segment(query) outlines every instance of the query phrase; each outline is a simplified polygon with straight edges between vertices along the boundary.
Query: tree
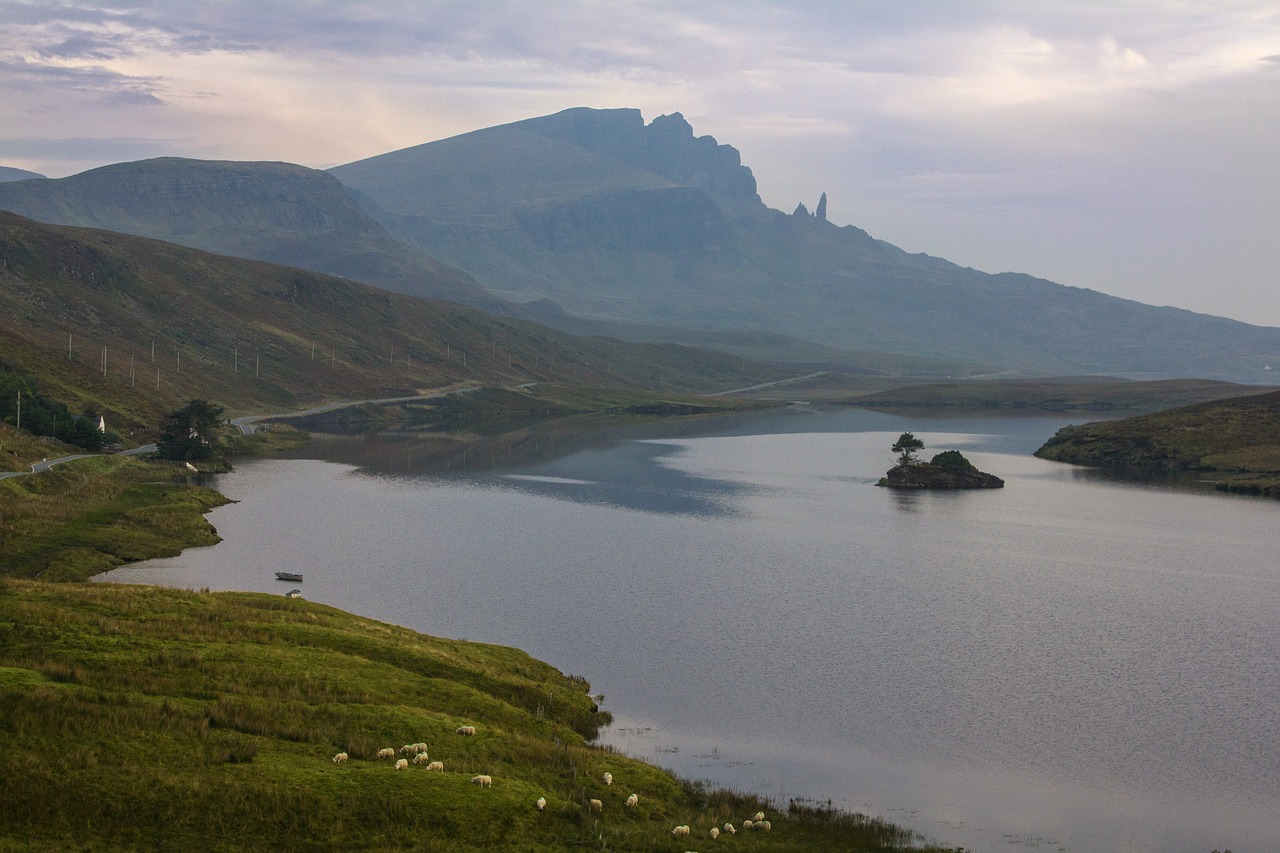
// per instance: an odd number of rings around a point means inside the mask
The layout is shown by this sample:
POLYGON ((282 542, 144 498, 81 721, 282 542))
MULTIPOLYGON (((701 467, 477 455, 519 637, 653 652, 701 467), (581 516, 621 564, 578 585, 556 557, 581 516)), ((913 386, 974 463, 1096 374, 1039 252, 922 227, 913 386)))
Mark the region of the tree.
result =
POLYGON ((916 452, 924 449, 924 442, 917 438, 912 433, 908 432, 902 434, 891 448, 891 451, 898 454, 898 465, 903 466, 911 465, 917 463, 916 452))
POLYGON ((949 450, 938 454, 933 457, 930 464, 941 467, 968 470, 976 470, 974 465, 958 451, 954 450, 949 450))
POLYGON ((203 400, 193 399, 187 405, 168 414, 165 418, 157 444, 160 458, 176 460, 200 460, 212 458, 219 448, 221 436, 221 418, 224 408, 203 400))

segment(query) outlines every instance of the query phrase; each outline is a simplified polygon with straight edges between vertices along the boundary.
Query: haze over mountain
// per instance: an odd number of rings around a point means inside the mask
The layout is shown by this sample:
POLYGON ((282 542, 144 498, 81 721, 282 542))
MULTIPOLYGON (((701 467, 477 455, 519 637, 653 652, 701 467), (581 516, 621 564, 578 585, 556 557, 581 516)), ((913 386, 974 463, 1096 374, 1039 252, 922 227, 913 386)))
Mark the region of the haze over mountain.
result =
POLYGON ((40 179, 46 176, 26 170, 7 166, 0 166, 0 183, 33 179, 40 179))
POLYGON ((709 330, 762 329, 834 346, 1000 364, 1015 371, 1219 376, 1261 380, 1264 366, 1280 360, 1280 331, 1166 307, 1154 307, 1020 274, 988 274, 925 255, 909 254, 852 226, 837 226, 803 206, 790 215, 764 206, 755 191, 755 179, 734 148, 697 136, 679 113, 644 122, 639 111, 578 108, 392 152, 331 169, 395 236, 471 273, 493 291, 516 302, 552 300, 566 311, 592 318, 709 330))
POLYGON ((365 214, 337 181, 323 172, 285 163, 209 161, 175 158, 161 158, 102 167, 62 179, 22 180, 0 185, 0 208, 43 222, 105 229, 163 240, 218 253, 288 265, 347 278, 422 297, 446 299, 495 310, 504 307, 469 276, 393 239, 382 226, 365 214))

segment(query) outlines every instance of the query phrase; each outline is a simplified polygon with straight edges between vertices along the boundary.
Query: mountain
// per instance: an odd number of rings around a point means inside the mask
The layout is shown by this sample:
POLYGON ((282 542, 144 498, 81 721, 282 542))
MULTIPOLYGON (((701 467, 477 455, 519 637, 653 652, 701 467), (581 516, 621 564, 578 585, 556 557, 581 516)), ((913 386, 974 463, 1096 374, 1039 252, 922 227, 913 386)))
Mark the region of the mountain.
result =
POLYGON ((503 298, 523 303, 551 300, 569 313, 591 319, 711 331, 767 331, 846 350, 872 350, 957 361, 994 363, 1020 373, 1114 373, 1155 376, 1189 375, 1259 381, 1265 365, 1280 362, 1280 330, 1131 301, 1016 273, 988 274, 925 255, 908 253, 853 226, 839 227, 825 219, 825 198, 811 215, 802 204, 791 215, 766 207, 756 193, 754 177, 734 148, 697 135, 678 112, 646 123, 638 111, 578 108, 392 152, 330 169, 396 237, 467 271, 503 298))
POLYGON ((287 163, 206 161, 175 158, 160 158, 103 167, 61 179, 24 180, 0 184, 0 208, 43 222, 106 229, 158 239, 218 253, 294 266, 347 278, 417 296, 452 300, 493 310, 505 308, 468 275, 392 238, 385 228, 365 214, 338 181, 326 173, 287 163))
POLYGON ((0 183, 33 179, 42 179, 46 177, 38 173, 12 167, 0 166, 0 183))
POLYGON ((687 348, 572 336, 529 321, 492 315, 456 303, 421 299, 309 271, 217 255, 169 243, 111 232, 45 224, 0 212, 0 374, 16 372, 51 398, 104 412, 113 428, 156 423, 157 415, 196 397, 217 401, 234 414, 291 411, 330 400, 405 396, 464 383, 514 387, 535 383, 577 383, 631 389, 723 390, 781 378, 786 374, 724 354, 687 348))

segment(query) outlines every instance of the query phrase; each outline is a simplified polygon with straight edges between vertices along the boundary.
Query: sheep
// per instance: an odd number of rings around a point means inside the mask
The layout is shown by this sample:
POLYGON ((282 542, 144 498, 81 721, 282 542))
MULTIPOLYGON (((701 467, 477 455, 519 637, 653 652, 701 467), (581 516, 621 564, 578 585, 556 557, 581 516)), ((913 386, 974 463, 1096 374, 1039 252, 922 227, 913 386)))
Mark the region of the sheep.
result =
POLYGON ((477 784, 483 787, 492 787, 492 777, 488 775, 479 775, 470 779, 471 783, 477 784))
POLYGON ((673 836, 680 837, 686 837, 690 835, 690 827, 687 825, 679 825, 674 827, 671 833, 673 836))
POLYGON ((755 825, 755 829, 762 831, 771 831, 771 822, 767 820, 762 821, 757 821, 755 825))
POLYGON ((416 754, 412 759, 412 763, 416 765, 423 764, 428 762, 428 753, 424 751, 416 754))
POLYGON ((744 830, 748 830, 753 828, 753 821, 748 819, 743 821, 742 825, 744 830))
POLYGON ((395 770, 403 770, 408 768, 409 764, 408 760, 403 758, 397 760, 394 766, 395 770))
POLYGON ((539 797, 535 803, 535 805, 538 811, 544 811, 547 803, 546 799, 543 797, 539 797))
POLYGON ((754 821, 759 822, 765 820, 765 815, 763 811, 758 811, 754 817, 754 821))
POLYGON ((476 734, 476 729, 474 726, 466 725, 465 726, 461 726, 456 729, 456 735, 473 736, 476 734))
POLYGON ((633 793, 628 796, 625 802, 625 805, 630 808, 634 808, 638 803, 638 798, 637 794, 633 793))
POLYGON ((599 811, 603 811, 603 804, 601 800, 593 798, 589 800, 589 806, 594 810, 599 811))
POLYGON ((613 781, 613 775, 609 772, 605 772, 602 777, 605 785, 607 786, 611 786, 613 781))
POLYGON ((724 824, 724 831, 731 835, 736 834, 737 830, 729 821, 724 824))
POLYGON ((427 771, 435 771, 444 772, 444 765, 442 761, 437 760, 429 762, 426 768, 427 771))
POLYGON ((378 759, 394 758, 395 754, 394 748, 387 747, 379 750, 377 754, 378 759))
POLYGON ((414 754, 414 744, 405 744, 400 748, 399 753, 402 755, 407 755, 414 754))
POLYGON ((333 756, 332 760, 334 764, 344 763, 348 761, 348 754, 345 752, 339 752, 333 756))
POLYGON ((710 838, 713 840, 717 839, 720 833, 719 829, 715 827, 711 827, 709 831, 710 838))

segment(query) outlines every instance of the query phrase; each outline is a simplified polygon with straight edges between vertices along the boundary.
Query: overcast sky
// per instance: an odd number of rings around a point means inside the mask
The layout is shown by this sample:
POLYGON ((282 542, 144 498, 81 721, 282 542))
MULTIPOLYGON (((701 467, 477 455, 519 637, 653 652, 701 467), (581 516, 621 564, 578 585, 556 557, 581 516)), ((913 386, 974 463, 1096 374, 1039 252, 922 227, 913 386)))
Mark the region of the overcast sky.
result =
POLYGON ((0 1, 0 163, 59 177, 109 163, 166 155, 216 159, 282 160, 321 168, 464 132, 576 106, 639 108, 647 119, 679 110, 702 133, 739 148, 768 205, 789 211, 828 192, 830 220, 865 228, 878 238, 988 271, 1018 271, 1134 299, 1280 327, 1280 0, 1202 0, 1107 2, 1092 0, 846 0, 842 2, 590 2, 170 0, 31 2, 0 1))

